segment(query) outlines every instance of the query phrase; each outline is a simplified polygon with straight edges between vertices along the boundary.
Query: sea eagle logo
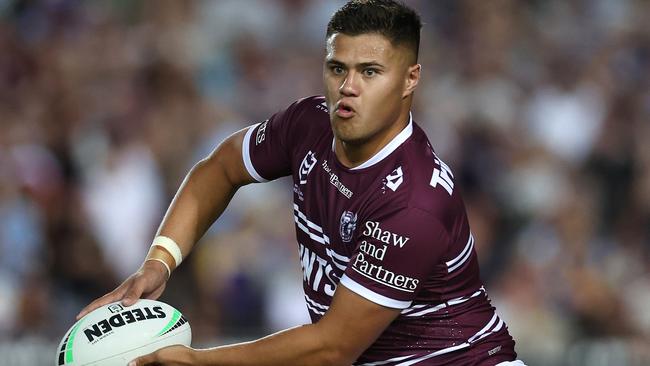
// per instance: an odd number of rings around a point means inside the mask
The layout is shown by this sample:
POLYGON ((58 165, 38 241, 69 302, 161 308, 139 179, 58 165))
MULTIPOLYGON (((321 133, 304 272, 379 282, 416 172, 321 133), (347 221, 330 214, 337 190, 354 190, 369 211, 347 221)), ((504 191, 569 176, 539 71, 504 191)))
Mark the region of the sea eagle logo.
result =
POLYGON ((357 214, 349 211, 344 211, 340 219, 340 234, 343 242, 347 243, 351 241, 356 228, 357 220, 357 214))

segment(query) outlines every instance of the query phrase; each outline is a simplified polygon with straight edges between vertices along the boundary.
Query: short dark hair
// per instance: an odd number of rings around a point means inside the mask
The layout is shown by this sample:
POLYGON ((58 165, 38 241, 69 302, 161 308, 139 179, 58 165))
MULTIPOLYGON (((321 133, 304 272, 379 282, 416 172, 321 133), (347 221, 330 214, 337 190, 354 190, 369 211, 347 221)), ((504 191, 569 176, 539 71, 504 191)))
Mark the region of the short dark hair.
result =
POLYGON ((416 62, 418 57, 419 49, 421 22, 419 14, 401 2, 393 0, 352 0, 335 12, 328 23, 326 37, 328 38, 335 33, 340 33, 352 36, 370 33, 375 33, 384 36, 395 46, 405 45, 414 52, 416 62))

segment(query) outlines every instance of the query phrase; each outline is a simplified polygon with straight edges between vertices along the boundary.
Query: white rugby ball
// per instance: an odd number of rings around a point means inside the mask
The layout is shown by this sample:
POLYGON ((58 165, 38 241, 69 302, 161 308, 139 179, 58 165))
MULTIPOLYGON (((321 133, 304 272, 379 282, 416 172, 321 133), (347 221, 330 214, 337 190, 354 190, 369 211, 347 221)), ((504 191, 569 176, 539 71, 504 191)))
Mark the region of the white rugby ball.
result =
POLYGON ((172 345, 184 345, 189 346, 191 342, 191 329, 188 321, 177 309, 163 302, 151 300, 141 299, 134 305, 126 307, 117 302, 103 306, 91 312, 78 321, 68 330, 57 348, 55 366, 125 366, 130 361, 137 357, 153 352, 161 348, 172 345))

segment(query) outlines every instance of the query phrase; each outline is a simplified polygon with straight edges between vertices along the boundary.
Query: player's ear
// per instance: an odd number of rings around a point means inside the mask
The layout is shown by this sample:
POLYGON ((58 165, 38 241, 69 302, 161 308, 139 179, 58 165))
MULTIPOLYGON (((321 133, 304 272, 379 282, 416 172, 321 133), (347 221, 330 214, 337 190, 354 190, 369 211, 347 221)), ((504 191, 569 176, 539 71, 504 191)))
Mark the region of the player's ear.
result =
POLYGON ((405 88, 403 94, 403 99, 409 96, 413 93, 417 86, 420 78, 421 70, 421 64, 415 64, 408 67, 405 82, 405 88))

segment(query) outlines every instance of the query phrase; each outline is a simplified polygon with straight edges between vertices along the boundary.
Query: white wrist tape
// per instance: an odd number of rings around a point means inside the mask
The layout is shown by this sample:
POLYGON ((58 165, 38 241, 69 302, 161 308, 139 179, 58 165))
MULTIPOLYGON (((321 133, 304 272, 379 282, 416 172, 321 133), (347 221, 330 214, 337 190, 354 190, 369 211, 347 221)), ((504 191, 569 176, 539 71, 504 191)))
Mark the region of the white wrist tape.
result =
POLYGON ((166 269, 168 274, 167 279, 169 280, 171 276, 171 270, 168 264, 163 260, 159 258, 150 258, 145 261, 156 261, 162 263, 166 269))
POLYGON ((182 254, 180 248, 174 240, 168 237, 164 236, 157 236, 153 241, 152 246, 159 246, 165 249, 171 254, 174 259, 176 267, 180 265, 183 259, 182 254))

